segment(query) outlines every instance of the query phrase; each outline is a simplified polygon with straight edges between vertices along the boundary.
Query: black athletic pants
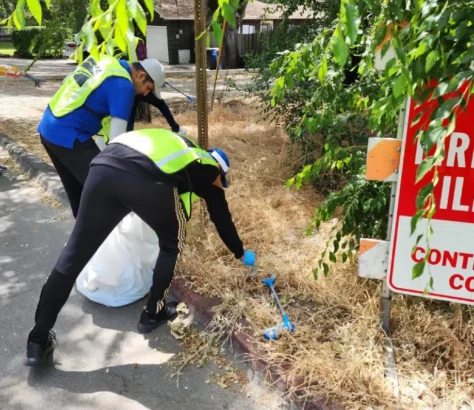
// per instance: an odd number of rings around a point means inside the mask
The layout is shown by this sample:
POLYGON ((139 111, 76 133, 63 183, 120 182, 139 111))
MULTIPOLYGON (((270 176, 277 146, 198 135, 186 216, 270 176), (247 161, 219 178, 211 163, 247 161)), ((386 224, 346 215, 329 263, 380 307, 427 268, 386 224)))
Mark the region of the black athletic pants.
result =
POLYGON ((40 136, 41 141, 47 152, 60 178, 65 190, 72 209, 73 216, 77 218, 82 191, 89 171, 89 167, 91 162, 100 151, 93 139, 87 141, 82 143, 78 140, 75 141, 73 148, 69 148, 63 147, 53 144, 40 136))
POLYGON ((77 218, 73 231, 56 264, 42 290, 35 317, 35 325, 29 336, 29 341, 44 343, 55 323, 61 309, 67 300, 77 277, 109 234, 130 211, 134 212, 156 232, 159 240, 160 251, 153 275, 153 282, 146 310, 153 315, 163 307, 165 297, 171 284, 178 255, 184 243, 186 219, 177 189, 169 185, 145 179, 106 165, 92 165, 84 188, 77 218))

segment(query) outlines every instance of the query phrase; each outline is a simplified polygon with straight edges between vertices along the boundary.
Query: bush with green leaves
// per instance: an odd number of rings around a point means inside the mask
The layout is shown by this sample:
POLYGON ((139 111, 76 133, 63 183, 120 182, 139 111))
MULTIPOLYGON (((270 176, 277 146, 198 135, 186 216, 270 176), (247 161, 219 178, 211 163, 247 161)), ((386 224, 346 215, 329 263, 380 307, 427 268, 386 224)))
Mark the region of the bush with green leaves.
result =
POLYGON ((25 29, 18 31, 16 30, 11 33, 12 42, 17 51, 17 54, 21 57, 31 57, 35 54, 42 48, 43 40, 42 33, 45 29, 42 27, 26 27, 25 29))
MULTIPOLYGON (((341 0, 338 20, 309 42, 282 53, 271 65, 274 83, 267 106, 285 112, 288 98, 291 102, 294 95, 308 94, 303 88, 311 90, 310 97, 298 100, 294 117, 287 122, 290 134, 297 136, 321 135, 333 142, 331 148, 325 151, 322 158, 304 168, 290 183, 309 180, 320 175, 318 163, 322 162, 336 168, 333 157, 342 151, 346 157, 336 159, 346 164, 357 160, 358 150, 343 146, 337 135, 332 135, 333 125, 338 124, 342 116, 358 116, 365 119, 368 137, 371 132, 381 136, 395 137, 399 111, 409 96, 417 103, 428 100, 438 102, 425 127, 416 136, 425 151, 425 157, 418 169, 416 183, 428 176, 431 182, 422 187, 417 199, 417 211, 412 220, 412 234, 421 218, 428 219, 426 233, 416 238, 416 243, 425 238, 428 246, 432 231, 430 221, 436 210, 435 187, 439 180, 437 165, 441 164, 445 155, 444 142, 454 129, 459 108, 463 109, 474 91, 472 62, 474 58, 474 0, 395 0, 384 2, 373 0, 341 0), (374 69, 375 51, 384 39, 389 39, 382 47, 383 56, 391 46, 395 54, 381 73, 374 69), (357 66, 359 78, 350 85, 344 84, 344 70, 354 65, 351 56, 360 56, 360 62, 357 66), (463 84, 468 84, 464 93, 453 93, 463 84), (432 81, 437 79, 438 85, 434 88, 427 88, 432 81)), ((349 172, 347 185, 331 194, 327 202, 315 211, 314 223, 316 227, 340 211, 343 217, 316 268, 328 270, 324 257, 328 255, 333 263, 342 243, 353 235, 357 238, 361 234, 373 237, 385 237, 383 224, 374 224, 362 230, 358 226, 366 226, 367 217, 382 221, 387 218, 388 184, 378 184, 362 180, 364 169, 362 165, 357 172, 354 166, 349 172)), ((413 277, 418 277, 424 272, 425 260, 414 266, 413 277)), ((339 172, 344 172, 345 165, 341 165, 339 172)))

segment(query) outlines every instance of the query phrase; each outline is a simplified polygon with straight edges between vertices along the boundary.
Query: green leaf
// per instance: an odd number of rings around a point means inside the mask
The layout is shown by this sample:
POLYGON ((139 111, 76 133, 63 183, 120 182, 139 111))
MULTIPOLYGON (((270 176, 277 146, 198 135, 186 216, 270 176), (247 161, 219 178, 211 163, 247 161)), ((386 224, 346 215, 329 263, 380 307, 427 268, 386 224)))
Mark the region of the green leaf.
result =
MULTIPOLYGON (((92 17, 96 17, 102 14, 103 12, 103 11, 100 5, 100 0, 92 0, 90 3, 90 13, 92 17)), ((131 0, 129 1, 133 1, 136 3, 137 0, 131 0)), ((132 5, 128 7, 132 8, 134 6, 132 5)))
POLYGON ((427 57, 425 69, 426 69, 426 72, 429 72, 436 64, 439 59, 439 53, 437 49, 435 49, 430 52, 427 57))
POLYGON ((118 25, 115 26, 114 38, 115 44, 124 54, 127 50, 127 46, 126 43, 124 39, 124 35, 122 34, 120 29, 118 25))
POLYGON ((419 262, 413 267, 412 274, 412 278, 413 280, 421 276, 423 273, 425 266, 425 261, 421 261, 423 262, 419 262))
POLYGON ((439 120, 443 120, 447 118, 452 114, 454 109, 457 105, 461 103, 462 99, 463 98, 459 96, 457 97, 451 98, 448 100, 444 101, 442 105, 437 109, 436 113, 435 118, 439 120))
POLYGON ((396 54, 399 59, 403 65, 406 65, 407 63, 407 57, 405 51, 400 47, 395 47, 396 54))
POLYGON ((116 10, 116 24, 119 26, 120 30, 124 37, 125 37, 129 28, 128 21, 128 16, 126 2, 125 0, 119 0, 116 10))
POLYGON ((341 38, 340 34, 338 35, 336 30, 335 34, 332 38, 332 49, 334 56, 335 61, 341 66, 343 66, 346 64, 348 57, 348 49, 346 44, 342 38, 341 38))
POLYGON ((142 34, 146 36, 147 26, 147 22, 145 13, 142 7, 138 4, 137 5, 137 9, 134 18, 135 21, 142 34))
POLYGON ((233 7, 237 10, 239 8, 239 4, 240 0, 231 0, 230 2, 233 7))
POLYGON ((415 57, 419 57, 424 54, 428 51, 428 46, 426 42, 424 41, 422 41, 416 50, 415 55, 415 57))
POLYGON ((318 77, 320 82, 323 83, 324 80, 326 76, 328 67, 327 63, 327 59, 325 55, 320 65, 318 72, 318 77))
POLYGON ((397 98, 401 95, 403 95, 405 91, 407 83, 407 81, 404 75, 400 75, 395 81, 393 85, 393 93, 395 97, 396 98, 397 98))
POLYGON ((211 41, 210 32, 207 32, 206 37, 206 47, 209 48, 211 44, 211 41))
POLYGON ((15 10, 14 14, 13 12, 13 21, 17 30, 21 30, 25 25, 24 11, 23 7, 19 8, 17 7, 15 10))
POLYGON ((50 4, 51 0, 44 0, 44 2, 47 8, 49 9, 50 8, 50 4))
MULTIPOLYGON (((127 8, 133 18, 135 18, 138 12, 138 1, 136 0, 126 0, 127 8)), ((97 3, 97 0, 93 0, 92 3, 97 3)), ((100 8, 100 4, 99 2, 99 6, 100 8)), ((92 9, 91 12, 92 14, 92 9)))
POLYGON ((329 271, 329 267, 327 263, 323 263, 323 268, 324 274, 326 277, 329 271))
POLYGON ((433 98, 437 98, 444 95, 447 91, 449 84, 450 83, 443 82, 439 84, 438 85, 435 89, 434 93, 433 94, 433 98))
POLYGON ((334 263, 336 263, 336 257, 335 253, 331 252, 329 254, 329 260, 334 263))
POLYGON ((423 237, 424 236, 423 234, 419 234, 416 239, 415 244, 413 247, 412 252, 412 254, 415 250, 417 246, 423 237))
POLYGON ((416 205, 417 209, 421 209, 425 207, 428 197, 433 191, 433 185, 434 184, 430 183, 421 188, 417 195, 416 200, 416 205))
POLYGON ((443 140, 443 138, 446 132, 445 128, 441 126, 441 127, 436 128, 430 132, 423 142, 424 149, 428 152, 434 145, 443 140))
POLYGON ((42 19, 42 9, 39 0, 27 0, 27 4, 30 11, 33 16, 38 23, 40 25, 41 25, 42 19))
POLYGON ((144 0, 145 4, 146 7, 150 15, 150 20, 152 21, 154 18, 154 0, 144 0))
POLYGON ((212 24, 213 31, 215 40, 216 40, 217 44, 220 44, 222 39, 222 28, 218 22, 213 21, 212 24))
POLYGON ((222 11, 224 19, 233 27, 235 28, 236 26, 234 9, 229 5, 229 3, 224 2, 222 5, 222 11))
POLYGON ((448 24, 451 14, 451 9, 449 8, 443 11, 443 12, 439 17, 437 24, 437 27, 439 31, 443 30, 444 27, 448 24))
POLYGON ((411 225, 411 231, 410 236, 414 234, 416 230, 418 223, 424 216, 425 210, 423 209, 419 210, 418 210, 411 219, 410 223, 411 225))
POLYGON ((463 20, 458 26, 456 29, 456 38, 458 41, 462 39, 466 33, 467 32, 468 20, 463 20))
POLYGON ((432 170, 435 163, 435 157, 431 156, 424 158, 423 160, 419 165, 417 169, 416 178, 416 183, 420 182, 420 180, 424 178, 430 170, 432 170))
POLYGON ((449 81, 449 85, 447 91, 447 92, 451 92, 457 90, 464 81, 469 80, 467 79, 472 80, 473 74, 474 76, 474 71, 470 70, 466 70, 457 74, 449 81))
POLYGON ((346 22, 345 20, 347 32, 348 38, 349 36, 350 45, 354 44, 357 38, 358 28, 359 28, 360 20, 358 10, 355 5, 352 1, 347 1, 344 3, 346 22))

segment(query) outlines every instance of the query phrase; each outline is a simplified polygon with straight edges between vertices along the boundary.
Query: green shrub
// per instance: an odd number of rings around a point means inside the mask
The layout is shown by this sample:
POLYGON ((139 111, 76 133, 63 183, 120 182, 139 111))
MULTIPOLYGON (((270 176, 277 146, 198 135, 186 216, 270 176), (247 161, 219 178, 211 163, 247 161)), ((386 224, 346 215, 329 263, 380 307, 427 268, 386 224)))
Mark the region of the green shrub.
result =
POLYGON ((43 27, 27 27, 20 31, 13 31, 11 34, 13 44, 16 49, 19 56, 24 57, 31 57, 35 55, 40 49, 44 40, 42 35, 43 27))

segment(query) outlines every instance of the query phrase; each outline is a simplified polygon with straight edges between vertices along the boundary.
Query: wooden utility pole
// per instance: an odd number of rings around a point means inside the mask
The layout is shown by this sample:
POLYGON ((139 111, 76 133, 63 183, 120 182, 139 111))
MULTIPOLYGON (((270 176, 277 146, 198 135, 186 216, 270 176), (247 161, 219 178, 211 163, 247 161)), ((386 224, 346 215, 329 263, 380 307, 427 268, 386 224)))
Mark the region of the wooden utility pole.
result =
POLYGON ((194 0, 194 18, 195 42, 196 70, 196 89, 197 103, 198 125, 198 141, 200 146, 206 150, 208 147, 208 121, 207 98, 207 67, 206 44, 206 35, 204 32, 206 29, 206 0, 194 0))

